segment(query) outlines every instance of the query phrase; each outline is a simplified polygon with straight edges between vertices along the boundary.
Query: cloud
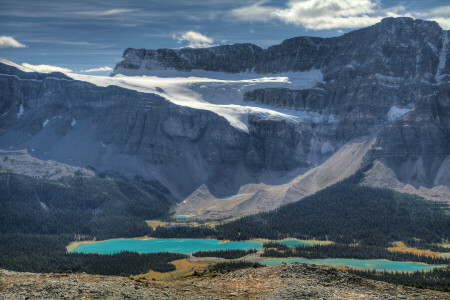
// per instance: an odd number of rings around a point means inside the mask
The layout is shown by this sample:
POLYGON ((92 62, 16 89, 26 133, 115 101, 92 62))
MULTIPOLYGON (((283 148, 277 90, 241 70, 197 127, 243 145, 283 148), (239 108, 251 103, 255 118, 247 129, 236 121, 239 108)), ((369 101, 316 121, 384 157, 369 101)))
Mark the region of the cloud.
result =
POLYGON ((448 6, 442 6, 436 7, 432 9, 430 9, 427 13, 435 17, 450 17, 450 5, 448 6))
MULTIPOLYGON (((439 6, 441 7, 436 7, 425 12, 421 14, 423 18, 428 18, 428 20, 436 21, 444 30, 450 30, 450 6, 439 6)), ((420 18, 420 13, 419 16, 420 18)))
POLYGON ((278 8, 271 6, 264 6, 262 5, 268 1, 261 1, 253 4, 249 6, 239 8, 231 10, 231 16, 239 20, 254 22, 267 22, 272 19, 271 14, 278 8))
POLYGON ((232 10, 230 15, 243 21, 257 21, 266 22, 270 20, 278 20, 284 23, 301 26, 307 29, 316 30, 347 28, 358 28, 372 25, 380 21, 385 17, 412 16, 404 13, 404 7, 398 6, 382 9, 378 0, 289 0, 283 9, 271 6, 264 6, 265 1, 259 2, 252 5, 232 10))
POLYGON ((177 40, 180 42, 186 42, 190 43, 186 46, 188 47, 195 48, 201 48, 214 46, 213 44, 214 40, 213 39, 202 34, 197 32, 192 31, 188 31, 177 35, 173 35, 173 39, 177 40))
POLYGON ((22 66, 32 71, 44 73, 59 72, 67 73, 72 72, 73 72, 71 69, 54 66, 46 65, 33 65, 26 63, 22 63, 22 66))
POLYGON ((99 11, 88 11, 78 12, 75 14, 86 16, 100 16, 98 17, 107 16, 111 16, 116 15, 123 14, 135 11, 134 9, 109 9, 111 10, 99 11))
POLYGON ((289 24, 300 25, 308 29, 320 30, 321 29, 346 28, 352 28, 369 26, 381 20, 382 16, 374 16, 377 5, 370 0, 309 0, 305 1, 291 0, 287 4, 287 9, 279 9, 273 12, 272 16, 277 18, 289 24))
POLYGON ((439 18, 430 18, 429 20, 435 21, 439 24, 442 29, 446 30, 450 30, 450 18, 443 18, 437 17, 439 18))
POLYGON ((110 71, 114 70, 112 68, 106 66, 104 67, 103 67, 88 69, 80 72, 88 73, 95 72, 110 71))
POLYGON ((8 36, 0 36, 0 48, 26 48, 27 46, 17 41, 12 37, 8 36))

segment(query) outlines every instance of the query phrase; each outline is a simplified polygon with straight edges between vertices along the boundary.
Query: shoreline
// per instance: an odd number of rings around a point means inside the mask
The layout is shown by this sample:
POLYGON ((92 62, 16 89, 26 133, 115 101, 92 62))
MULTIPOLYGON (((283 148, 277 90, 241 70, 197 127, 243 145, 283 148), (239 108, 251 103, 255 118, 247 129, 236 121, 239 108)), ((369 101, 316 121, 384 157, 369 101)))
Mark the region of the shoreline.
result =
POLYGON ((102 240, 95 240, 75 241, 71 242, 70 244, 66 246, 66 252, 71 253, 69 252, 73 252, 80 246, 87 244, 102 242, 104 242, 114 240, 123 240, 127 239, 142 240, 142 241, 154 239, 156 239, 152 237, 144 236, 143 237, 125 238, 117 238, 102 240))
MULTIPOLYGON (((115 238, 103 240, 92 240, 78 241, 74 241, 70 243, 66 247, 66 252, 73 252, 80 246, 87 244, 103 242, 114 240, 122 240, 129 239, 146 241, 144 240, 158 239, 153 237, 143 236, 144 237, 124 238, 115 238)), ((253 241, 263 243, 269 242, 273 242, 290 241, 288 240, 303 242, 307 243, 324 245, 325 244, 331 244, 335 243, 331 241, 311 240, 302 240, 294 238, 288 238, 281 240, 273 240, 261 238, 257 238, 253 239, 246 240, 248 241, 253 241)), ((189 239, 210 240, 218 240, 213 238, 182 238, 185 239, 189 239)), ((230 242, 234 242, 230 240, 219 240, 219 244, 224 244, 230 242)), ((162 238, 167 240, 170 239, 179 239, 177 238, 162 238)), ((261 245, 260 249, 263 246, 261 245)))

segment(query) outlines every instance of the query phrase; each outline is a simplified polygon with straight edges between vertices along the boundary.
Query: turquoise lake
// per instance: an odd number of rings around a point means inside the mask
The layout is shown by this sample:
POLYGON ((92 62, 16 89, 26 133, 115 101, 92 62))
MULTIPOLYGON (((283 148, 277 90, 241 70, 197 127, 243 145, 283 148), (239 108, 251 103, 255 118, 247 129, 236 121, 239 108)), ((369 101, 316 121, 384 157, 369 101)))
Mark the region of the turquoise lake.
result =
MULTIPOLYGON (((111 254, 126 251, 132 251, 142 253, 170 252, 188 254, 196 251, 237 249, 244 250, 262 248, 262 241, 235 241, 222 243, 218 240, 200 239, 151 239, 147 240, 127 239, 114 239, 81 245, 72 251, 78 253, 88 253, 111 254)), ((283 258, 277 258, 275 259, 265 259, 260 262, 265 265, 277 265, 283 263, 301 262, 304 263, 322 263, 332 266, 345 266, 353 268, 357 268, 403 272, 409 272, 427 270, 442 266, 425 265, 418 263, 402 262, 376 259, 372 260, 344 259, 317 259, 283 258)), ((277 241, 292 247, 303 245, 307 245, 314 244, 314 241, 303 241, 292 239, 277 241)))
POLYGON ((142 253, 173 252, 187 254, 198 251, 207 250, 217 250, 238 249, 242 250, 255 249, 262 247, 262 242, 256 241, 235 241, 222 243, 218 240, 198 239, 152 239, 148 240, 126 239, 116 239, 81 245, 72 251, 78 253, 91 253, 108 254, 117 253, 123 251, 132 251, 142 253))
POLYGON ((402 272, 410 272, 428 270, 438 267, 444 267, 442 266, 423 265, 418 263, 403 262, 384 260, 369 260, 347 259, 310 259, 284 258, 279 259, 267 259, 260 262, 262 264, 270 266, 271 265, 278 265, 284 262, 287 263, 299 262, 304 263, 317 263, 321 262, 326 265, 335 266, 346 266, 354 268, 375 269, 373 270, 383 271, 383 270, 395 272, 395 271, 402 272))

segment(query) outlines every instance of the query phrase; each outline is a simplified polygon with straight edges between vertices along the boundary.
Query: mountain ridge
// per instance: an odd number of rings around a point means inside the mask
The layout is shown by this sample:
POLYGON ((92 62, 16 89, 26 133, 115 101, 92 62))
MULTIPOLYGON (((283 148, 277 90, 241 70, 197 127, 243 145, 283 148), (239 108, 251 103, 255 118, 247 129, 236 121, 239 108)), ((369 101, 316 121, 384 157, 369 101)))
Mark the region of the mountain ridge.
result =
MULTIPOLYGON (((10 64, 0 63, 0 147, 5 150, 26 150, 38 159, 50 159, 82 167, 91 166, 100 172, 111 170, 129 177, 137 175, 149 180, 156 180, 169 189, 176 200, 185 202, 178 206, 177 213, 203 218, 233 216, 267 210, 299 199, 350 175, 366 162, 379 161, 387 169, 377 168, 378 172, 393 172, 400 190, 409 184, 414 192, 431 195, 436 187, 443 189, 435 199, 448 200, 445 196, 450 187, 448 168, 450 151, 450 112, 448 34, 434 22, 401 18, 388 18, 375 25, 348 33, 340 37, 326 39, 303 37, 290 39, 264 50, 247 44, 198 49, 127 50, 110 77, 55 73, 49 74, 32 73, 10 64), (333 167, 333 175, 316 170, 329 159, 333 167), (248 70, 249 63, 257 61, 252 73, 228 73, 223 71, 248 70), (352 156, 356 165, 344 164, 339 160, 350 161, 352 156)), ((373 176, 375 184, 382 183, 373 176)))

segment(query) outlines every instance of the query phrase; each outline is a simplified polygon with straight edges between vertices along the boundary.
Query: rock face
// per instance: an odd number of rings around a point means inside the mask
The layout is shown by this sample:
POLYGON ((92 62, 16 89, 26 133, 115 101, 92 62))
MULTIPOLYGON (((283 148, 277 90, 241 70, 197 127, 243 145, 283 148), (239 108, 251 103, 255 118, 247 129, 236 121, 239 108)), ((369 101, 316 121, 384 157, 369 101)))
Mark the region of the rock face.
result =
MULTIPOLYGON (((315 68, 325 70, 326 80, 378 73, 390 76, 414 76, 418 74, 423 75, 427 73, 436 74, 439 61, 439 52, 442 48, 444 31, 434 22, 415 20, 408 18, 386 18, 380 23, 370 27, 351 32, 340 37, 330 38, 297 37, 286 40, 279 44, 266 49, 250 44, 238 44, 199 49, 186 48, 180 49, 164 49, 152 50, 128 48, 124 53, 123 58, 116 66, 113 74, 120 73, 122 69, 160 70, 169 69, 184 71, 199 69, 210 71, 237 72, 274 73, 303 71, 315 68)), ((449 70, 448 63, 441 68, 442 74, 447 74, 449 70)))
MULTIPOLYGON (((179 201, 202 194, 218 199, 245 194, 253 203, 250 207, 256 211, 276 207, 284 202, 287 194, 269 193, 272 203, 258 202, 266 191, 262 185, 282 185, 326 161, 344 145, 355 139, 377 140, 369 151, 365 150, 364 163, 377 159, 391 169, 402 183, 430 188, 439 185, 449 188, 450 134, 449 115, 450 111, 448 31, 442 30, 437 23, 407 18, 388 18, 377 24, 334 38, 296 37, 266 49, 250 44, 238 44, 199 49, 127 49, 115 68, 110 81, 102 79, 100 84, 90 84, 72 74, 42 74, 22 71, 10 65, 0 63, 0 148, 7 150, 27 149, 30 154, 41 159, 51 159, 82 167, 91 166, 98 170, 114 170, 131 177, 136 175, 157 180, 170 189, 179 201), (319 69, 324 79, 306 88, 288 88, 270 83, 245 89, 236 88, 236 93, 226 93, 227 86, 217 80, 192 84, 189 89, 172 89, 178 98, 203 96, 199 105, 190 107, 181 100, 176 102, 166 86, 136 90, 134 82, 126 81, 122 88, 115 86, 126 75, 153 75, 173 73, 178 77, 189 77, 195 71, 220 73, 224 76, 245 76, 270 73, 288 77, 312 69, 319 69), (249 111, 243 118, 248 130, 237 128, 221 112, 225 105, 229 116, 238 111, 249 111), (213 105, 215 110, 203 109, 213 105)), ((314 185, 307 177, 297 181, 322 187, 338 178, 325 178, 322 171, 314 185)), ((289 201, 296 195, 300 198, 315 188, 297 186, 289 201)), ((244 203, 239 199, 237 206, 230 208, 234 215, 244 203)), ((332 174, 347 174, 345 165, 332 174)), ((286 186, 280 189, 287 193, 292 189, 286 186)))
POLYGON ((395 285, 387 283, 365 279, 346 272, 323 266, 309 265, 296 263, 291 264, 259 268, 251 268, 228 273, 212 278, 203 276, 165 282, 142 278, 135 280, 123 277, 80 274, 42 274, 15 272, 0 269, 0 297, 6 299, 58 299, 62 298, 69 299, 129 298, 134 299, 227 299, 238 297, 249 299, 365 299, 450 299, 448 293, 395 285))
POLYGON ((154 94, 146 94, 112 86, 104 88, 72 79, 62 74, 49 74, 27 73, 5 64, 0 64, 0 79, 2 88, 0 92, 4 114, 0 121, 0 146, 5 149, 28 149, 28 152, 40 158, 53 159, 81 166, 92 166, 98 170, 115 170, 131 176, 139 175, 144 177, 157 179, 170 188, 177 199, 183 199, 204 182, 216 196, 222 196, 235 192, 243 182, 253 181, 262 170, 281 172, 308 165, 301 155, 309 152, 310 132, 302 130, 301 124, 293 124, 280 120, 276 121, 249 119, 250 129, 247 133, 233 127, 223 118, 211 112, 178 106, 154 94))
MULTIPOLYGON (((248 44, 239 44, 199 49, 170 49, 150 50, 129 48, 124 53, 123 59, 117 64, 113 74, 118 74, 129 69, 138 69, 144 73, 170 69, 186 71, 197 69, 212 71, 269 73, 293 72, 319 68, 324 75, 325 84, 319 85, 315 88, 298 90, 274 88, 257 89, 245 93, 243 101, 281 108, 330 114, 336 115, 337 126, 316 127, 310 134, 319 140, 329 142, 334 151, 346 141, 376 132, 387 126, 379 135, 379 139, 367 159, 382 159, 392 168, 400 179, 417 187, 421 185, 428 187, 443 185, 450 187, 448 176, 443 176, 443 162, 450 153, 449 140, 449 92, 450 55, 448 49, 448 32, 441 29, 437 23, 407 18, 387 18, 375 25, 351 32, 340 37, 328 38, 299 37, 286 40, 280 44, 264 49, 248 44), (404 118, 398 118, 410 111, 404 118), (224 65, 224 61, 231 62, 224 65)), ((314 151, 311 143, 310 152, 314 151)))

